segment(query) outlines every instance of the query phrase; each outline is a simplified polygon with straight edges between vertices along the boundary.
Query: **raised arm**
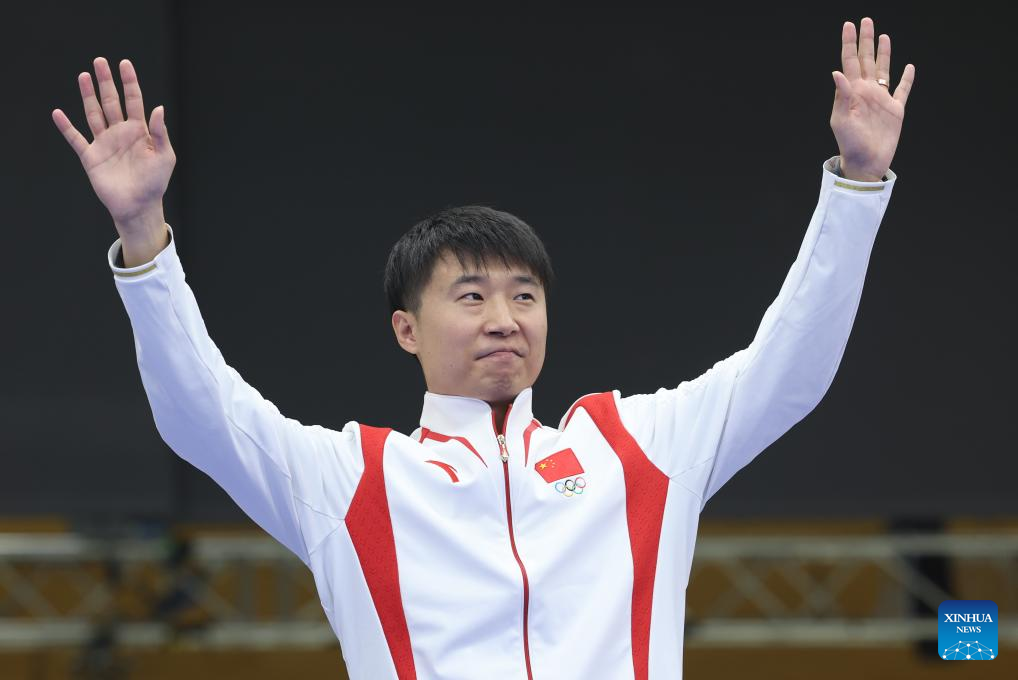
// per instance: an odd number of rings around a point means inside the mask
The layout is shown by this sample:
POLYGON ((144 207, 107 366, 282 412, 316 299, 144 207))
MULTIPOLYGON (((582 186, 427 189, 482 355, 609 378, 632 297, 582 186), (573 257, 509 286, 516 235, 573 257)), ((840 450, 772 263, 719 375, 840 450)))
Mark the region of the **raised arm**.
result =
POLYGON ((80 159, 97 194, 109 210, 120 235, 108 252, 109 266, 131 322, 141 378, 159 433, 172 450, 216 481, 253 520, 308 564, 319 545, 341 525, 363 468, 357 423, 349 422, 341 432, 304 424, 286 417, 228 365, 210 337, 177 255, 174 231, 163 221, 162 200, 175 160, 166 132, 162 107, 157 107, 146 126, 140 88, 132 65, 125 59, 120 66, 126 97, 127 119, 122 116, 117 91, 105 59, 95 59, 102 105, 97 101, 89 73, 78 77, 87 119, 95 139, 89 144, 59 109, 53 112, 54 121, 80 159))
POLYGON ((890 39, 881 35, 880 53, 874 61, 872 20, 863 19, 861 49, 855 51, 855 27, 847 22, 842 29, 842 57, 845 73, 833 73, 837 89, 831 123, 842 155, 824 162, 819 201, 805 233, 801 247, 774 302, 768 307, 750 345, 720 362, 694 380, 655 393, 617 397, 621 419, 653 462, 677 483, 699 497, 701 506, 734 474, 813 409, 829 387, 843 355, 860 300, 870 253, 896 178, 889 165, 898 141, 905 102, 915 69, 909 64, 893 97, 876 78, 887 79, 890 55, 890 39))

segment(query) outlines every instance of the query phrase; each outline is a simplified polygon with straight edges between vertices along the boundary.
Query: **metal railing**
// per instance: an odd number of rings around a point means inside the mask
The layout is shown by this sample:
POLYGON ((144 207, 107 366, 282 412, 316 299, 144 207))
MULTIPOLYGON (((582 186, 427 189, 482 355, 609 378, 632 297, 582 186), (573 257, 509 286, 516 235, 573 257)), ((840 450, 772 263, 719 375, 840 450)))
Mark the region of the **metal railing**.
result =
MULTIPOLYGON (((338 644, 322 612, 310 572, 288 551, 268 537, 200 537, 184 542, 155 539, 102 539, 73 535, 0 534, 0 649, 86 645, 105 636, 117 645, 142 647, 172 644, 205 648, 312 648, 338 644)), ((1018 644, 1018 534, 949 535, 827 536, 703 536, 698 540, 687 595, 686 645, 693 646, 850 646, 898 645, 937 638, 936 610, 947 599, 994 599, 1000 609, 999 636, 1002 644, 1018 644), (981 575, 978 588, 947 587, 919 565, 930 558, 943 561, 957 575, 976 568, 981 575)))

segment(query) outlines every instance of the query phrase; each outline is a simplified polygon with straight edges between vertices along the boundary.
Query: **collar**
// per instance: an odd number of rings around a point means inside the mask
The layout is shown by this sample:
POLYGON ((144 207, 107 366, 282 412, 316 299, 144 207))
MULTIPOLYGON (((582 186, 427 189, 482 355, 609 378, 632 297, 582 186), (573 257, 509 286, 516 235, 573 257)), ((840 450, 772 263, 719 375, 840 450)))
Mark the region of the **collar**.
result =
MULTIPOLYGON (((500 454, 496 434, 503 427, 503 423, 494 423, 493 408, 483 400, 471 397, 437 394, 426 390, 419 426, 439 435, 466 438, 484 460, 490 461, 498 458, 500 454)), ((524 432, 533 420, 532 405, 532 387, 527 387, 518 394, 509 406, 504 426, 504 432, 511 457, 515 449, 521 451, 524 432)))

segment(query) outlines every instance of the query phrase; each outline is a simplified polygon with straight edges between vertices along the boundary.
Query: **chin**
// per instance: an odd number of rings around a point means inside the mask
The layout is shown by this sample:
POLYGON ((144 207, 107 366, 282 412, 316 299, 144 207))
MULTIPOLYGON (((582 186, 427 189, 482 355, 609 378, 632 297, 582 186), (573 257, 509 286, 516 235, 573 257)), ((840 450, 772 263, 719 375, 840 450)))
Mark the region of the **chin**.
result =
POLYGON ((499 376, 485 383, 484 391, 487 395, 484 400, 491 401, 511 401, 523 388, 524 381, 518 376, 499 376))

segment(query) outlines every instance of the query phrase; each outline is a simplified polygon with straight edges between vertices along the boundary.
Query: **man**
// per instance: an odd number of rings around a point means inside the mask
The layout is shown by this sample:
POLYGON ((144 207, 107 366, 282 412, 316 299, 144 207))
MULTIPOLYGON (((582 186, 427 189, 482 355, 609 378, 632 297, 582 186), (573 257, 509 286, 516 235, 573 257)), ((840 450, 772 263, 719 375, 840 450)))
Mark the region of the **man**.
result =
POLYGON ((857 47, 854 23, 842 25, 842 72, 833 72, 836 91, 831 123, 841 153, 823 164, 820 198, 796 260, 750 346, 675 388, 624 397, 616 390, 578 398, 556 428, 540 424, 531 414, 532 387, 543 365, 547 330, 546 297, 553 273, 543 245, 527 224, 509 214, 477 206, 449 209, 414 226, 392 249, 384 278, 397 342, 419 359, 427 384, 419 429, 408 435, 351 421, 339 432, 288 419, 229 367, 208 335, 183 271, 160 203, 175 161, 160 106, 146 125, 139 83, 130 61, 120 62, 126 119, 107 62, 97 58, 98 101, 88 72, 78 76, 92 144, 56 109, 54 122, 77 153, 120 235, 108 253, 116 284, 132 323, 142 380, 160 433, 173 450, 216 480, 256 522, 308 564, 353 678, 673 678, 681 676, 684 599, 699 513, 720 485, 816 406, 834 377, 858 306, 869 254, 895 181, 891 166, 915 69, 908 65, 893 95, 888 91, 890 41, 882 34, 875 50, 873 21, 864 18, 857 47))

